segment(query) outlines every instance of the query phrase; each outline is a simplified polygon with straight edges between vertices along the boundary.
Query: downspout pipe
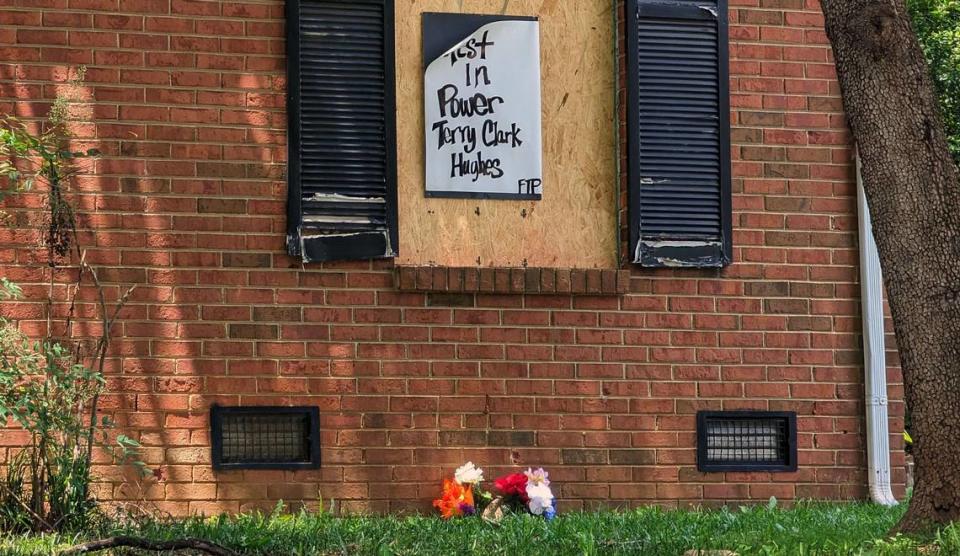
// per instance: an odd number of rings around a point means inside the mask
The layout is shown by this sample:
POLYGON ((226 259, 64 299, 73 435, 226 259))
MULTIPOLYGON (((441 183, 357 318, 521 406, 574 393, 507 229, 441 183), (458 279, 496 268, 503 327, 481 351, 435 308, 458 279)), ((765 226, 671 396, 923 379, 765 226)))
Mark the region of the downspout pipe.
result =
POLYGON ((859 231, 864 359, 865 363, 865 382, 868 468, 870 496, 875 503, 888 506, 898 504, 891 490, 891 475, 887 383, 885 353, 883 287, 881 267, 872 228, 869 209, 863 186, 860 157, 858 153, 856 157, 857 173, 857 199, 859 218, 859 231))

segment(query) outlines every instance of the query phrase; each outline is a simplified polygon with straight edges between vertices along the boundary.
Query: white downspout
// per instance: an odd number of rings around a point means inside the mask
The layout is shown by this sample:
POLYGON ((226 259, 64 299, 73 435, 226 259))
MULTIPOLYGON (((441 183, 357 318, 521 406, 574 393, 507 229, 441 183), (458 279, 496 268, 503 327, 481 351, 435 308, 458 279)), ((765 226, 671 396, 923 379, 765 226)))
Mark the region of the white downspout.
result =
POLYGON ((883 287, 881 268, 862 180, 860 158, 857 154, 857 197, 858 201, 861 274, 862 313, 864 346, 868 469, 870 495, 874 502, 888 506, 898 504, 891 490, 891 477, 887 386, 885 353, 883 287))

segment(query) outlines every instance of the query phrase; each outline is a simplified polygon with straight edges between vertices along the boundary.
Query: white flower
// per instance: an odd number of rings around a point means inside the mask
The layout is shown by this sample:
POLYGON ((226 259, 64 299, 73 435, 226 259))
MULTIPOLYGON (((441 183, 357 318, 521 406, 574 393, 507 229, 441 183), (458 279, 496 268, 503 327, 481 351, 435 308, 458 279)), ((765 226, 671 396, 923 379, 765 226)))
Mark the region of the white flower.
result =
POLYGON ((540 482, 535 483, 528 480, 526 492, 529 499, 528 506, 531 513, 535 515, 541 515, 549 508, 553 505, 554 496, 549 486, 540 482))
POLYGON ((477 467, 471 462, 467 462, 466 464, 458 468, 455 472, 455 479, 458 484, 463 485, 470 485, 477 484, 483 481, 483 470, 477 467))

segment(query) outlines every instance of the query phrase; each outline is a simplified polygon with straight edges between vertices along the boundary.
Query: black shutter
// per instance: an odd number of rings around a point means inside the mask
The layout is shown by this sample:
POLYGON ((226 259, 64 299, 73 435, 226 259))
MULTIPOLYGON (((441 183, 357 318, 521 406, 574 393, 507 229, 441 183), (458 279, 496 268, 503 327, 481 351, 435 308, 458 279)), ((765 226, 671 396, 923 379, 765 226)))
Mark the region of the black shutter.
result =
POLYGON ((288 251, 306 262, 393 257, 397 253, 397 235, 394 36, 394 0, 287 0, 288 97, 289 137, 288 251))
POLYGON ((627 7, 629 184, 631 240, 634 262, 648 267, 718 267, 731 263, 732 231, 727 0, 628 0, 627 7))

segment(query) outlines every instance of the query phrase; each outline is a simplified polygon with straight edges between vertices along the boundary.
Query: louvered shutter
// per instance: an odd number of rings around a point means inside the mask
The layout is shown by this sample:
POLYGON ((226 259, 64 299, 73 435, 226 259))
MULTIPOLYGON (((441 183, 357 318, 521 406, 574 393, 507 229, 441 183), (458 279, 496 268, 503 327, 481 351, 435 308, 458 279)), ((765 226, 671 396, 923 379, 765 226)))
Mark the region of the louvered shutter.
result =
POLYGON ((394 9, 392 0, 287 0, 289 99, 288 251, 307 262, 395 257, 397 240, 394 36, 394 9))
POLYGON ((732 260, 729 110, 727 0, 628 0, 627 40, 628 46, 628 130, 631 240, 635 262, 648 267, 684 266, 713 267, 726 265, 732 260))

